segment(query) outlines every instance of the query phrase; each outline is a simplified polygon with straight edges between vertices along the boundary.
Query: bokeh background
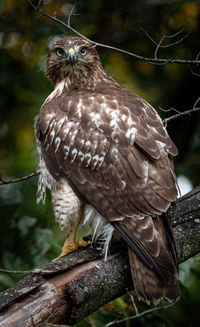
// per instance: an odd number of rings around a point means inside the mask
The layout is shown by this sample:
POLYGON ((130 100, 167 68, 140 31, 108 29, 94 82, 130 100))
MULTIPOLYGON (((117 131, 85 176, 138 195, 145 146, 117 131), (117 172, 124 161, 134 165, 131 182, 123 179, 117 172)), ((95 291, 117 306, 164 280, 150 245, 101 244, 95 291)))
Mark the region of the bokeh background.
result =
MULTIPOLYGON (((38 158, 33 129, 34 118, 37 114, 44 100, 53 89, 44 74, 46 57, 50 45, 59 38, 73 34, 67 29, 46 18, 39 16, 25 0, 0 0, 0 167, 1 177, 7 180, 25 175, 37 169, 38 158)), ((154 57, 155 44, 148 38, 143 29, 157 42, 165 35, 172 35, 183 29, 185 29, 173 38, 166 38, 164 45, 178 41, 188 33, 186 38, 172 47, 163 47, 158 53, 159 58, 168 58, 191 59, 196 58, 200 50, 200 1, 162 0, 125 0, 121 1, 93 0, 79 0, 71 24, 81 33, 95 41, 118 47, 146 57, 154 57)), ((32 269, 50 261, 59 254, 64 236, 59 230, 54 220, 49 193, 45 206, 36 204, 37 176, 24 182, 0 186, 0 268, 15 270, 32 269)), ((200 68, 195 66, 172 64, 163 66, 153 65, 118 52, 99 47, 97 48, 106 71, 123 85, 150 102, 164 118, 174 113, 160 110, 174 108, 180 111, 191 109, 200 95, 200 68)), ((200 300, 200 256, 195 256, 180 266, 179 275, 181 290, 181 300, 172 308, 133 320, 117 326, 200 326, 199 310, 200 300)), ((200 184, 200 112, 169 122, 168 127, 169 134, 179 149, 179 154, 175 162, 176 172, 188 190, 200 184)), ((134 314, 134 309, 125 296, 111 302, 76 326, 100 327, 111 321, 121 312, 121 317, 128 317, 134 314)), ((50 15, 54 15, 66 22, 74 3, 64 0, 43 0, 42 5, 50 15)), ((0 290, 4 290, 23 276, 13 274, 0 273, 0 290)), ((139 305, 141 310, 146 308, 139 305)))

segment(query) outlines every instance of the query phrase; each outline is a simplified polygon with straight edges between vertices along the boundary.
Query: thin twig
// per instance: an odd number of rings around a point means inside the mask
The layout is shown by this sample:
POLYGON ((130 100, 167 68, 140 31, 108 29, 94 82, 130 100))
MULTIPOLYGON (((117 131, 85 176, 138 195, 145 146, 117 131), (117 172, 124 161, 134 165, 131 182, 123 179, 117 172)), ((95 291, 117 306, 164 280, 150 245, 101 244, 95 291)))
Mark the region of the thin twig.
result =
POLYGON ((7 180, 7 181, 3 179, 2 178, 0 175, 0 185, 2 185, 14 183, 26 180, 35 176, 37 176, 41 173, 39 172, 41 171, 37 170, 35 171, 34 172, 29 174, 30 175, 23 176, 23 177, 11 180, 7 180))
POLYGON ((40 9, 41 4, 42 0, 39 0, 37 7, 37 9, 40 9))
POLYGON ((0 272, 7 273, 19 274, 28 275, 33 273, 37 273, 40 271, 35 270, 37 271, 31 270, 23 271, 13 270, 1 269, 0 267, 0 272))
POLYGON ((198 61, 200 57, 200 51, 199 51, 196 57, 196 61, 198 61))
MULTIPOLYGON (((166 45, 161 45, 160 43, 160 48, 168 48, 178 44, 184 40, 191 32, 189 32, 186 34, 180 39, 176 41, 166 45)), ((140 28, 150 40, 153 44, 154 43, 157 47, 160 42, 157 43, 148 33, 144 28, 140 27, 140 28)), ((177 36, 178 34, 182 33, 185 29, 185 27, 183 28, 177 32, 172 35, 165 35, 164 38, 173 38, 177 36)), ((198 60, 197 57, 196 60, 198 60)))
POLYGON ((174 112, 178 113, 170 117, 163 119, 163 122, 165 125, 166 128, 168 122, 178 118, 185 115, 193 113, 193 112, 200 111, 200 107, 197 107, 197 105, 200 101, 200 97, 198 97, 194 104, 192 109, 185 111, 182 112, 174 108, 167 109, 160 108, 158 108, 165 112, 176 111, 174 112))
POLYGON ((135 301, 133 295, 129 293, 129 294, 131 301, 132 304, 135 310, 137 316, 139 314, 135 301))
POLYGON ((77 1, 76 1, 71 10, 68 16, 68 18, 67 25, 70 26, 71 18, 74 13, 75 9, 77 5, 77 1))
POLYGON ((197 104, 200 102, 200 96, 195 102, 193 106, 193 109, 197 108, 197 104))
POLYGON ((124 322, 127 321, 135 319, 153 312, 156 311, 163 310, 161 309, 166 309, 174 305, 174 303, 170 303, 170 304, 165 306, 155 307, 151 309, 144 311, 133 316, 121 319, 116 321, 117 320, 107 323, 109 324, 107 324, 102 327, 109 327, 115 324, 119 324, 124 322))
MULTIPOLYGON (((157 59, 158 59, 157 54, 160 48, 168 48, 178 44, 184 40, 190 33, 191 32, 189 32, 183 36, 183 37, 176 41, 166 45, 162 45, 165 39, 171 39, 175 37, 181 33, 185 30, 185 27, 183 28, 177 32, 171 35, 166 35, 162 36, 162 37, 158 43, 154 40, 150 36, 147 32, 143 30, 145 33, 156 46, 156 48, 154 54, 154 58, 157 59)), ((196 59, 197 61, 197 58, 196 59)))
POLYGON ((0 267, 0 272, 7 273, 18 274, 27 275, 32 274, 36 274, 43 275, 43 276, 55 273, 55 271, 47 270, 41 268, 37 268, 33 270, 27 270, 23 271, 13 270, 1 269, 0 267))
POLYGON ((1 269, 0 267, 0 272, 11 274, 14 274, 19 275, 17 274, 23 275, 38 274, 39 274, 43 271, 41 269, 29 270, 15 270, 1 269))
MULTIPOLYGON (((195 76, 200 77, 200 74, 195 72, 191 67, 190 63, 189 65, 188 65, 191 73, 195 76)), ((198 66, 198 62, 197 60, 197 64, 198 66)))
POLYGON ((161 45, 165 38, 165 34, 160 40, 156 47, 154 54, 154 58, 157 60, 158 59, 157 54, 160 47, 161 49, 161 45))
MULTIPOLYGON (((190 114, 194 112, 200 111, 200 107, 194 107, 193 109, 187 110, 176 114, 170 117, 163 119, 163 123, 166 125, 169 122, 178 118, 182 117, 182 116, 190 114)), ((174 108, 173 110, 175 110, 174 108)))
POLYGON ((164 112, 169 112, 173 111, 177 113, 181 113, 181 111, 175 108, 163 109, 165 108, 159 107, 160 110, 164 112))
MULTIPOLYGON (((33 4, 31 0, 26 0, 32 7, 35 10, 40 14, 56 22, 70 30, 77 35, 85 39, 91 43, 96 47, 97 46, 109 49, 120 52, 138 59, 141 60, 146 61, 152 64, 162 65, 169 64, 200 64, 200 60, 195 60, 175 59, 170 59, 172 58, 166 59, 150 58, 142 56, 136 54, 116 47, 100 43, 92 40, 86 37, 71 26, 71 24, 70 19, 74 10, 75 6, 73 6, 71 13, 70 11, 70 16, 67 23, 57 18, 55 14, 54 15, 54 16, 49 15, 46 11, 42 10, 37 6, 33 4)), ((180 31, 176 33, 176 34, 180 32, 180 31)))

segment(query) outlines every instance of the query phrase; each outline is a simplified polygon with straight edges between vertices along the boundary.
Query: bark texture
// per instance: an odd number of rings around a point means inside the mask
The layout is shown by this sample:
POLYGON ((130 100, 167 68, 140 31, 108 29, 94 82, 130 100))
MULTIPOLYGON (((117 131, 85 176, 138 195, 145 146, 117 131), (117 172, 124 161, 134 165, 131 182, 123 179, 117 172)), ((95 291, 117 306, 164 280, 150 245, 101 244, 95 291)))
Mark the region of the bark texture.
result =
MULTIPOLYGON (((86 248, 82 248, 54 262, 52 262, 41 268, 40 272, 30 274, 0 295, 0 326, 7 327, 15 326, 22 327, 44 326, 47 322, 51 323, 72 325, 79 321, 106 303, 119 296, 125 293, 127 288, 132 289, 133 287, 130 272, 126 245, 114 245, 111 249, 111 253, 108 259, 105 263, 101 256, 101 248, 90 246, 86 248)), ((200 186, 173 203, 166 214, 167 218, 172 220, 173 231, 177 252, 177 261, 180 263, 200 252, 200 186)))
POLYGON ((184 262, 189 258, 200 252, 200 187, 195 188, 195 189, 179 199, 171 205, 166 214, 171 220, 173 229, 173 233, 175 241, 177 253, 178 263, 184 262))

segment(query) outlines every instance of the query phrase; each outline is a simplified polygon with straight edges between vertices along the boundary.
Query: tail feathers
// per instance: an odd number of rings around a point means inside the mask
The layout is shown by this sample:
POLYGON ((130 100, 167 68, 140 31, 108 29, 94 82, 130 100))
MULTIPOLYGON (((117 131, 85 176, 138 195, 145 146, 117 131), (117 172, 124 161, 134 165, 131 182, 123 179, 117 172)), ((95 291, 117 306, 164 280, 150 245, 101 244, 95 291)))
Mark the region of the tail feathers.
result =
POLYGON ((148 303, 151 301, 156 304, 161 300, 166 300, 173 302, 178 299, 179 293, 178 283, 176 277, 176 268, 173 256, 171 253, 171 248, 169 245, 169 239, 166 233, 170 233, 170 230, 166 230, 167 226, 165 226, 161 217, 152 217, 147 215, 143 216, 136 215, 134 216, 112 224, 116 230, 117 230, 129 246, 130 266, 135 289, 139 298, 142 299, 148 303))
POLYGON ((159 275, 152 269, 147 267, 129 247, 129 258, 131 270, 134 286, 138 299, 144 301, 149 304, 151 301, 155 304, 162 300, 166 300, 172 302, 178 301, 179 295, 179 289, 175 269, 168 280, 161 279, 159 275))

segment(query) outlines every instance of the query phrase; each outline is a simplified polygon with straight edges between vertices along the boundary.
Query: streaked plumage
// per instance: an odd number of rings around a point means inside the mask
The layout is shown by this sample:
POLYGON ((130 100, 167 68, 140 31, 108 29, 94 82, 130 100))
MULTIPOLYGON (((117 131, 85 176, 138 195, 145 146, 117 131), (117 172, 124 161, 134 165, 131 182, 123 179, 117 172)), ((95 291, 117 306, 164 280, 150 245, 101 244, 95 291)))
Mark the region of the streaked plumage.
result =
POLYGON ((130 264, 135 288, 139 298, 156 303, 161 299, 167 299, 174 302, 178 297, 178 288, 175 272, 175 265, 169 242, 174 242, 165 235, 170 234, 170 230, 160 216, 177 197, 177 190, 172 158, 177 154, 177 149, 169 137, 159 116, 152 106, 142 99, 120 85, 104 72, 99 58, 95 49, 90 43, 83 39, 75 37, 69 37, 56 42, 48 54, 46 75, 53 82, 54 90, 43 104, 35 123, 36 135, 40 157, 40 167, 41 171, 38 188, 38 200, 45 200, 45 188, 48 187, 51 191, 56 220, 60 223, 61 228, 68 227, 69 232, 72 225, 81 218, 80 223, 90 223, 95 237, 102 237, 105 241, 105 249, 106 255, 113 231, 117 231, 127 243, 129 247, 130 264))

